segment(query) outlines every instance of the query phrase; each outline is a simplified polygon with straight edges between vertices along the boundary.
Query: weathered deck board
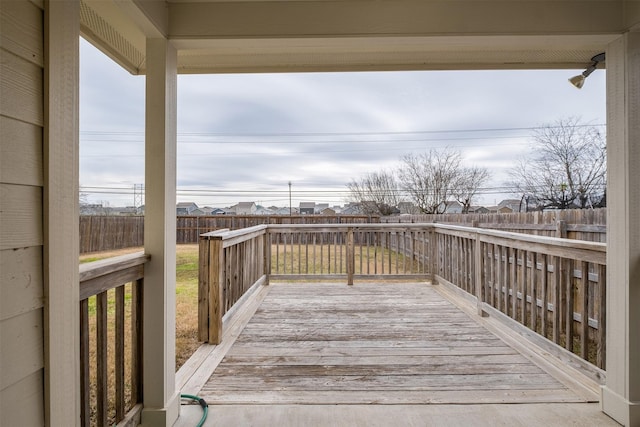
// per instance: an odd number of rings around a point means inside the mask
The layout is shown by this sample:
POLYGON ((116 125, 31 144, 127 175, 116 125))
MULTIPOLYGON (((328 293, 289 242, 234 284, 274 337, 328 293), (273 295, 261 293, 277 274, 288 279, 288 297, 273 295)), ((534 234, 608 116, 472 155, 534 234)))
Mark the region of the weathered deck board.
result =
POLYGON ((199 393, 211 404, 385 404, 582 402, 590 400, 572 390, 498 338, 427 284, 362 284, 350 287, 336 284, 272 284, 263 302, 199 393))

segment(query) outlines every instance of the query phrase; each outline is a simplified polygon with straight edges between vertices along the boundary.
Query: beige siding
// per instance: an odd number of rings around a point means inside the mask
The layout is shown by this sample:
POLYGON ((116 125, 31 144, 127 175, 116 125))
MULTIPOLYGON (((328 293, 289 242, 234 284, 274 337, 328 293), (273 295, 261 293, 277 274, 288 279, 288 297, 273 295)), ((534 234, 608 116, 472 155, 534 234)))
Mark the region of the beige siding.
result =
POLYGON ((43 65, 44 61, 43 12, 33 1, 0 1, 0 206, 0 320, 0 426, 19 425, 23 426, 44 425, 43 375, 44 357, 43 310, 43 123, 43 65))

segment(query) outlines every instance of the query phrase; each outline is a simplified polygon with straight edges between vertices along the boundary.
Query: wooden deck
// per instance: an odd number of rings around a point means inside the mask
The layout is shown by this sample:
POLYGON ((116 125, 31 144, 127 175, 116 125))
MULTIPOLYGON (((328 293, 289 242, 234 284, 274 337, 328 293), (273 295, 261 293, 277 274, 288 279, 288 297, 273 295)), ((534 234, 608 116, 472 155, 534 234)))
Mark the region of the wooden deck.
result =
POLYGON ((441 287, 424 284, 415 284, 275 284, 261 287, 246 304, 246 313, 238 316, 221 345, 204 347, 194 358, 199 365, 195 374, 185 379, 184 392, 197 393, 213 405, 391 404, 395 405, 440 404, 559 403, 598 401, 596 385, 571 373, 563 372, 556 364, 521 346, 483 319, 464 310, 464 306, 441 287))

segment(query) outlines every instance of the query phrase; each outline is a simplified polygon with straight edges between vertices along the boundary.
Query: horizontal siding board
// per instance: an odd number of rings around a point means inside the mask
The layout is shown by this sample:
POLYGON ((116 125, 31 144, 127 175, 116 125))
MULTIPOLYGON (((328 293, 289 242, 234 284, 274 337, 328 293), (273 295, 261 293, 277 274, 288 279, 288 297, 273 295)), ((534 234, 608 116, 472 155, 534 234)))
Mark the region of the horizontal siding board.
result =
POLYGON ((44 121, 43 104, 43 69, 3 49, 0 49, 0 74, 2 78, 0 82, 0 115, 14 118, 26 122, 42 126, 44 121))
POLYGON ((0 426, 18 426, 23 427, 44 426, 44 415, 43 374, 41 370, 36 372, 16 383, 0 391, 0 426))
POLYGON ((42 369, 44 365, 43 322, 43 309, 36 309, 12 318, 0 321, 0 346, 3 350, 0 354, 0 389, 4 389, 26 377, 42 369))
POLYGON ((43 307, 43 283, 42 250, 41 246, 25 248, 4 250, 0 251, 0 321, 16 316, 29 311, 43 307))
POLYGON ((38 6, 33 3, 25 1, 2 1, 0 4, 0 27, 2 29, 0 36, 0 47, 20 57, 43 68, 44 61, 43 42, 43 12, 38 6))
POLYGON ((41 127, 6 117, 0 116, 0 129, 2 129, 2 144, 0 144, 0 183, 8 183, 37 186, 43 186, 43 133, 41 127))
POLYGON ((43 244, 42 197, 42 188, 0 183, 0 199, 2 203, 2 210, 0 210, 0 250, 38 246, 43 244))

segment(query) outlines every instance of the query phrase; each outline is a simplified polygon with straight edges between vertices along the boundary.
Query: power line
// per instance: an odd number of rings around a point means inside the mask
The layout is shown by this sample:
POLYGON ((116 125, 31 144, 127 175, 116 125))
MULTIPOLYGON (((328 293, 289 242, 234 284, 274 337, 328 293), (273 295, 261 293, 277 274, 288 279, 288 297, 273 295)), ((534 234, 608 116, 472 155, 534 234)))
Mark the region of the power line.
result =
MULTIPOLYGON (((320 136, 357 136, 398 135, 427 134, 451 133, 501 132, 514 131, 531 131, 546 128, 561 128, 562 126, 545 125, 541 126, 519 127, 491 128, 461 129, 426 130, 408 131, 390 131, 360 132, 254 132, 247 133, 235 132, 179 132, 177 136, 214 136, 251 137, 256 136, 279 137, 320 136)), ((87 130, 79 132, 80 134, 95 135, 144 135, 144 131, 106 131, 87 130)), ((570 126, 563 126, 572 128, 593 127, 601 127, 607 125, 599 123, 597 124, 581 124, 570 126)))

